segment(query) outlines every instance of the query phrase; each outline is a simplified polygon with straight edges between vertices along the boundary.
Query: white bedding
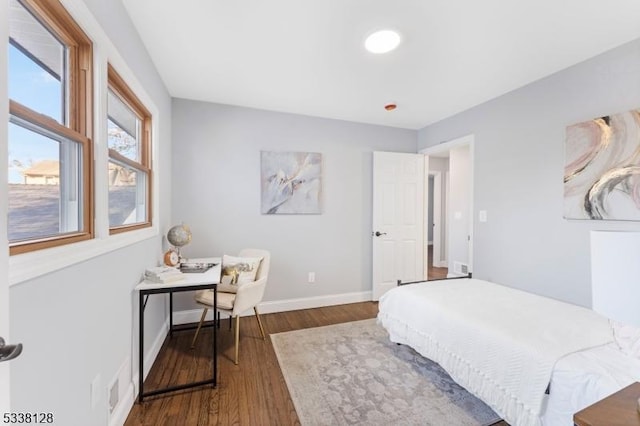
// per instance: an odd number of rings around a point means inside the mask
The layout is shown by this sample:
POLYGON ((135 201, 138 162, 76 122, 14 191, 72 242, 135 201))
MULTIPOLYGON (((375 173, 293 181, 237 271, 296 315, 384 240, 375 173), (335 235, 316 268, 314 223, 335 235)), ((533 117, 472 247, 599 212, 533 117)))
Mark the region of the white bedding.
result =
POLYGON ((409 345, 424 356, 440 364, 456 381, 485 402, 513 426, 537 426, 541 424, 542 402, 556 361, 569 353, 612 342, 613 336, 607 319, 587 309, 476 279, 458 279, 407 285, 392 289, 380 298, 378 320, 389 332, 392 341, 409 345))
POLYGON ((615 343, 610 343, 606 345, 570 354, 564 357, 557 362, 552 375, 550 386, 550 392, 543 418, 543 425, 548 426, 573 426, 573 414, 640 379, 640 359, 634 358, 623 353, 615 343))

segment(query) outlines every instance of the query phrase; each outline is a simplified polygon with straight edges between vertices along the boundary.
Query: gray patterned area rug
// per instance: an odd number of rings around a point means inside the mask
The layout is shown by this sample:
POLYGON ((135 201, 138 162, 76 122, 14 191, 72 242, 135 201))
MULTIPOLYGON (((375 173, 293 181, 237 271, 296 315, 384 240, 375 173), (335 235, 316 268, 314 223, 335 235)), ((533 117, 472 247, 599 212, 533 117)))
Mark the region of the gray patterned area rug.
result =
POLYGON ((275 334, 271 334, 271 340, 299 418, 303 425, 423 425, 440 426, 489 425, 501 420, 488 406, 455 383, 439 365, 423 357, 408 347, 390 342, 386 330, 377 324, 375 319, 366 320, 275 334))

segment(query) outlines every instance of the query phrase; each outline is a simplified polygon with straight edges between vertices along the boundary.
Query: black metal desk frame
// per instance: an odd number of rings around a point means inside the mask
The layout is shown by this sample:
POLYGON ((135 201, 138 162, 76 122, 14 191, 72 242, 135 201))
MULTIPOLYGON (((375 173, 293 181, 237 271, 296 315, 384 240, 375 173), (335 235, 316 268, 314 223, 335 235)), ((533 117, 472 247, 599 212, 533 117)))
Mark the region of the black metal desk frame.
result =
POLYGON ((144 398, 175 391, 197 387, 210 384, 215 388, 217 384, 217 327, 213 326, 213 338, 212 359, 213 377, 206 380, 171 386, 164 388, 144 392, 144 370, 143 366, 144 352, 144 312, 148 296, 152 294, 169 294, 170 302, 170 317, 169 336, 172 337, 174 331, 181 331, 195 328, 195 326, 175 329, 173 323, 173 293, 198 290, 209 289, 213 289, 213 314, 215 320, 217 312, 217 283, 210 284, 178 285, 164 284, 160 287, 148 289, 139 289, 139 387, 138 402, 142 403, 144 398))

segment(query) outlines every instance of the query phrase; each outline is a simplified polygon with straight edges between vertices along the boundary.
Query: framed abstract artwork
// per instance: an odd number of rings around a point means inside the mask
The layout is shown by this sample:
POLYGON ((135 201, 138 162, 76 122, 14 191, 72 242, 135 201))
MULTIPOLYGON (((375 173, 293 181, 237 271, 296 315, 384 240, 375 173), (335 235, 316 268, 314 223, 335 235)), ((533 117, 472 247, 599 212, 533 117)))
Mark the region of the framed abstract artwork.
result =
POLYGON ((564 174, 564 218, 569 219, 615 220, 640 221, 640 110, 632 110, 627 112, 611 115, 568 126, 566 132, 566 150, 564 174))
POLYGON ((303 152, 283 152, 261 151, 261 214, 321 214, 322 167, 321 169, 322 157, 321 153, 303 152))

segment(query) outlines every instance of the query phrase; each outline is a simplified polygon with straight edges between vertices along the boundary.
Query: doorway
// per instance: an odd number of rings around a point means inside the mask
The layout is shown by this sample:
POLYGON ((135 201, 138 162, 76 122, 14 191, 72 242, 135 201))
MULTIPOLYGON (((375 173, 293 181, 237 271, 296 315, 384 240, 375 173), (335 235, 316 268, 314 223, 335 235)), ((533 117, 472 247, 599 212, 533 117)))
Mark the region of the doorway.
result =
POLYGON ((465 276, 472 272, 473 266, 473 149, 474 135, 469 135, 420 151, 426 158, 426 197, 425 251, 427 255, 425 263, 425 274, 428 280, 465 276))
POLYGON ((427 252, 427 279, 431 280, 447 278, 448 270, 447 264, 444 255, 444 249, 442 229, 444 229, 445 217, 443 217, 443 209, 442 172, 438 171, 430 171, 428 175, 427 198, 427 252))

